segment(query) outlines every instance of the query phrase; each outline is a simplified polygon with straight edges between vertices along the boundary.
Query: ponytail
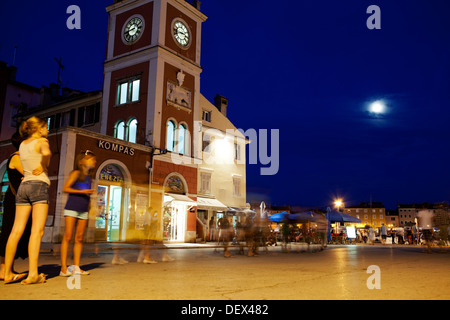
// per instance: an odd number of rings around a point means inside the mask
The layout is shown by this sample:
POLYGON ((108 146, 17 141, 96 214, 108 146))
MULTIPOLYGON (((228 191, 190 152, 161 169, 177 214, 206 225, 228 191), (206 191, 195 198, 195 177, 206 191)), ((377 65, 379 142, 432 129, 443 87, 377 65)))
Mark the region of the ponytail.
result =
POLYGON ((46 123, 43 119, 39 118, 40 117, 33 116, 25 121, 24 120, 20 126, 19 131, 19 132, 21 136, 24 140, 28 138, 46 123))

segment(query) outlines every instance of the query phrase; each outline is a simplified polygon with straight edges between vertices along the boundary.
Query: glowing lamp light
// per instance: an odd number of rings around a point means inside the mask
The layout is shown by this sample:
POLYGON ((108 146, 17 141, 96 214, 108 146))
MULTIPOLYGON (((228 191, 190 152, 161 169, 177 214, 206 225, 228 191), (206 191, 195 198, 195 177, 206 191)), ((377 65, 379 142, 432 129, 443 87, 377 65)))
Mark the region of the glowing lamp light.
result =
POLYGON ((384 113, 386 109, 386 106, 383 101, 379 100, 372 102, 369 106, 369 110, 371 113, 380 114, 384 113))

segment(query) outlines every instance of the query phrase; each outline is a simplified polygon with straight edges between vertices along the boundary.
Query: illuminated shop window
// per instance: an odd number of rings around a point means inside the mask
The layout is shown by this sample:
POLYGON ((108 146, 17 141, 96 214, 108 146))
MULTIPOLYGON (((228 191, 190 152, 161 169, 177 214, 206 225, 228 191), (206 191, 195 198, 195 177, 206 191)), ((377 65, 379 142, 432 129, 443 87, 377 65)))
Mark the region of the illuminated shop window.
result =
POLYGON ((114 137, 119 139, 124 140, 125 138, 125 125, 124 121, 118 121, 115 127, 114 133, 114 137))
POLYGON ((120 83, 118 84, 117 95, 117 105, 119 105, 131 102, 139 101, 140 81, 140 79, 131 79, 133 80, 128 80, 120 83))
POLYGON ((187 129, 185 125, 183 124, 182 123, 179 127, 178 134, 178 153, 183 154, 185 154, 186 150, 186 135, 187 129))
POLYGON ((128 123, 127 129, 128 133, 128 141, 131 142, 136 143, 137 137, 137 123, 138 125, 137 119, 133 118, 128 123))
POLYGON ((135 79, 137 80, 132 81, 131 92, 131 101, 134 102, 139 100, 139 93, 140 83, 140 79, 135 79))
POLYGON ((175 122, 171 120, 167 123, 166 142, 166 149, 173 152, 175 148, 175 141, 176 131, 175 133, 176 127, 175 122))
POLYGON ((118 100, 117 104, 124 104, 127 102, 128 84, 126 81, 125 83, 123 83, 119 84, 118 89, 118 100))
POLYGON ((168 120, 166 128, 166 150, 173 152, 177 152, 180 154, 186 154, 189 152, 188 148, 189 138, 189 134, 188 129, 186 124, 180 124, 177 128, 177 124, 172 120, 168 120))

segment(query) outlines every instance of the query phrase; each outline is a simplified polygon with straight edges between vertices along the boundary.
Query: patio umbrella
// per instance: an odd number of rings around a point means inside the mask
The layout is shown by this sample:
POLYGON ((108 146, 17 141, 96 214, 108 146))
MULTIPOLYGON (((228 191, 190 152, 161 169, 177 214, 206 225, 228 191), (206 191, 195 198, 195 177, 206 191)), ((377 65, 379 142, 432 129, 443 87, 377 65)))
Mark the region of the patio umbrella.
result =
POLYGON ((281 222, 287 218, 288 215, 289 217, 289 213, 285 212, 279 212, 281 213, 276 213, 269 216, 268 219, 273 222, 281 222))
POLYGON ((327 235, 328 241, 331 241, 331 223, 334 222, 340 222, 347 223, 345 222, 354 223, 359 223, 362 221, 361 220, 357 218, 347 214, 337 211, 333 210, 332 212, 330 208, 327 208, 326 218, 328 219, 328 230, 327 235))
POLYGON ((348 214, 337 211, 328 211, 326 215, 328 220, 331 222, 355 223, 359 223, 362 221, 361 220, 348 214))
POLYGON ((253 216, 255 213, 255 211, 247 208, 229 207, 228 206, 227 213, 234 215, 241 216, 253 217, 253 216))
POLYGON ((307 212, 303 212, 291 214, 288 218, 291 220, 298 221, 304 221, 306 220, 311 221, 315 221, 316 219, 316 214, 313 212, 309 211, 307 212))

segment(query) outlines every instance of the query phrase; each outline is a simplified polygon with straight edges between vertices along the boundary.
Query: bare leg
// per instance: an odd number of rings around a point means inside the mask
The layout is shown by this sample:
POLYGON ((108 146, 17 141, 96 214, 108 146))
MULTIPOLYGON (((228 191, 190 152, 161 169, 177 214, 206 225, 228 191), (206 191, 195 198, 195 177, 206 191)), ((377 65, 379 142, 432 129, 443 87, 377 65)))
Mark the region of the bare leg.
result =
POLYGON ((152 258, 150 252, 150 244, 154 246, 155 244, 155 242, 151 240, 150 241, 150 242, 146 248, 144 257, 143 262, 147 264, 154 264, 158 262, 152 258))
POLYGON ((22 282, 26 284, 36 282, 39 280, 38 267, 38 261, 40 250, 41 240, 44 233, 44 229, 47 217, 48 211, 48 204, 38 203, 33 205, 32 210, 32 226, 29 244, 29 270, 28 277, 22 282))
MULTIPOLYGON (((5 257, 0 257, 0 280, 4 280, 5 270, 5 257)), ((11 269, 12 274, 13 273, 17 273, 14 270, 14 260, 11 269)))
POLYGON ((74 265, 80 267, 80 262, 83 244, 83 240, 84 234, 87 224, 87 220, 82 219, 78 219, 78 220, 75 237, 74 250, 73 248, 74 254, 74 265))
POLYGON ((67 263, 68 247, 70 242, 72 238, 76 218, 68 216, 66 216, 65 219, 65 231, 61 244, 60 252, 61 256, 61 272, 66 273, 67 273, 67 263))
POLYGON ((0 280, 4 280, 4 278, 5 268, 4 257, 0 257, 0 280))
POLYGON ((6 283, 12 280, 14 276, 12 269, 13 264, 15 255, 16 254, 17 246, 24 231, 31 211, 31 206, 16 206, 16 214, 14 224, 7 242, 5 253, 5 274, 4 279, 6 283))

